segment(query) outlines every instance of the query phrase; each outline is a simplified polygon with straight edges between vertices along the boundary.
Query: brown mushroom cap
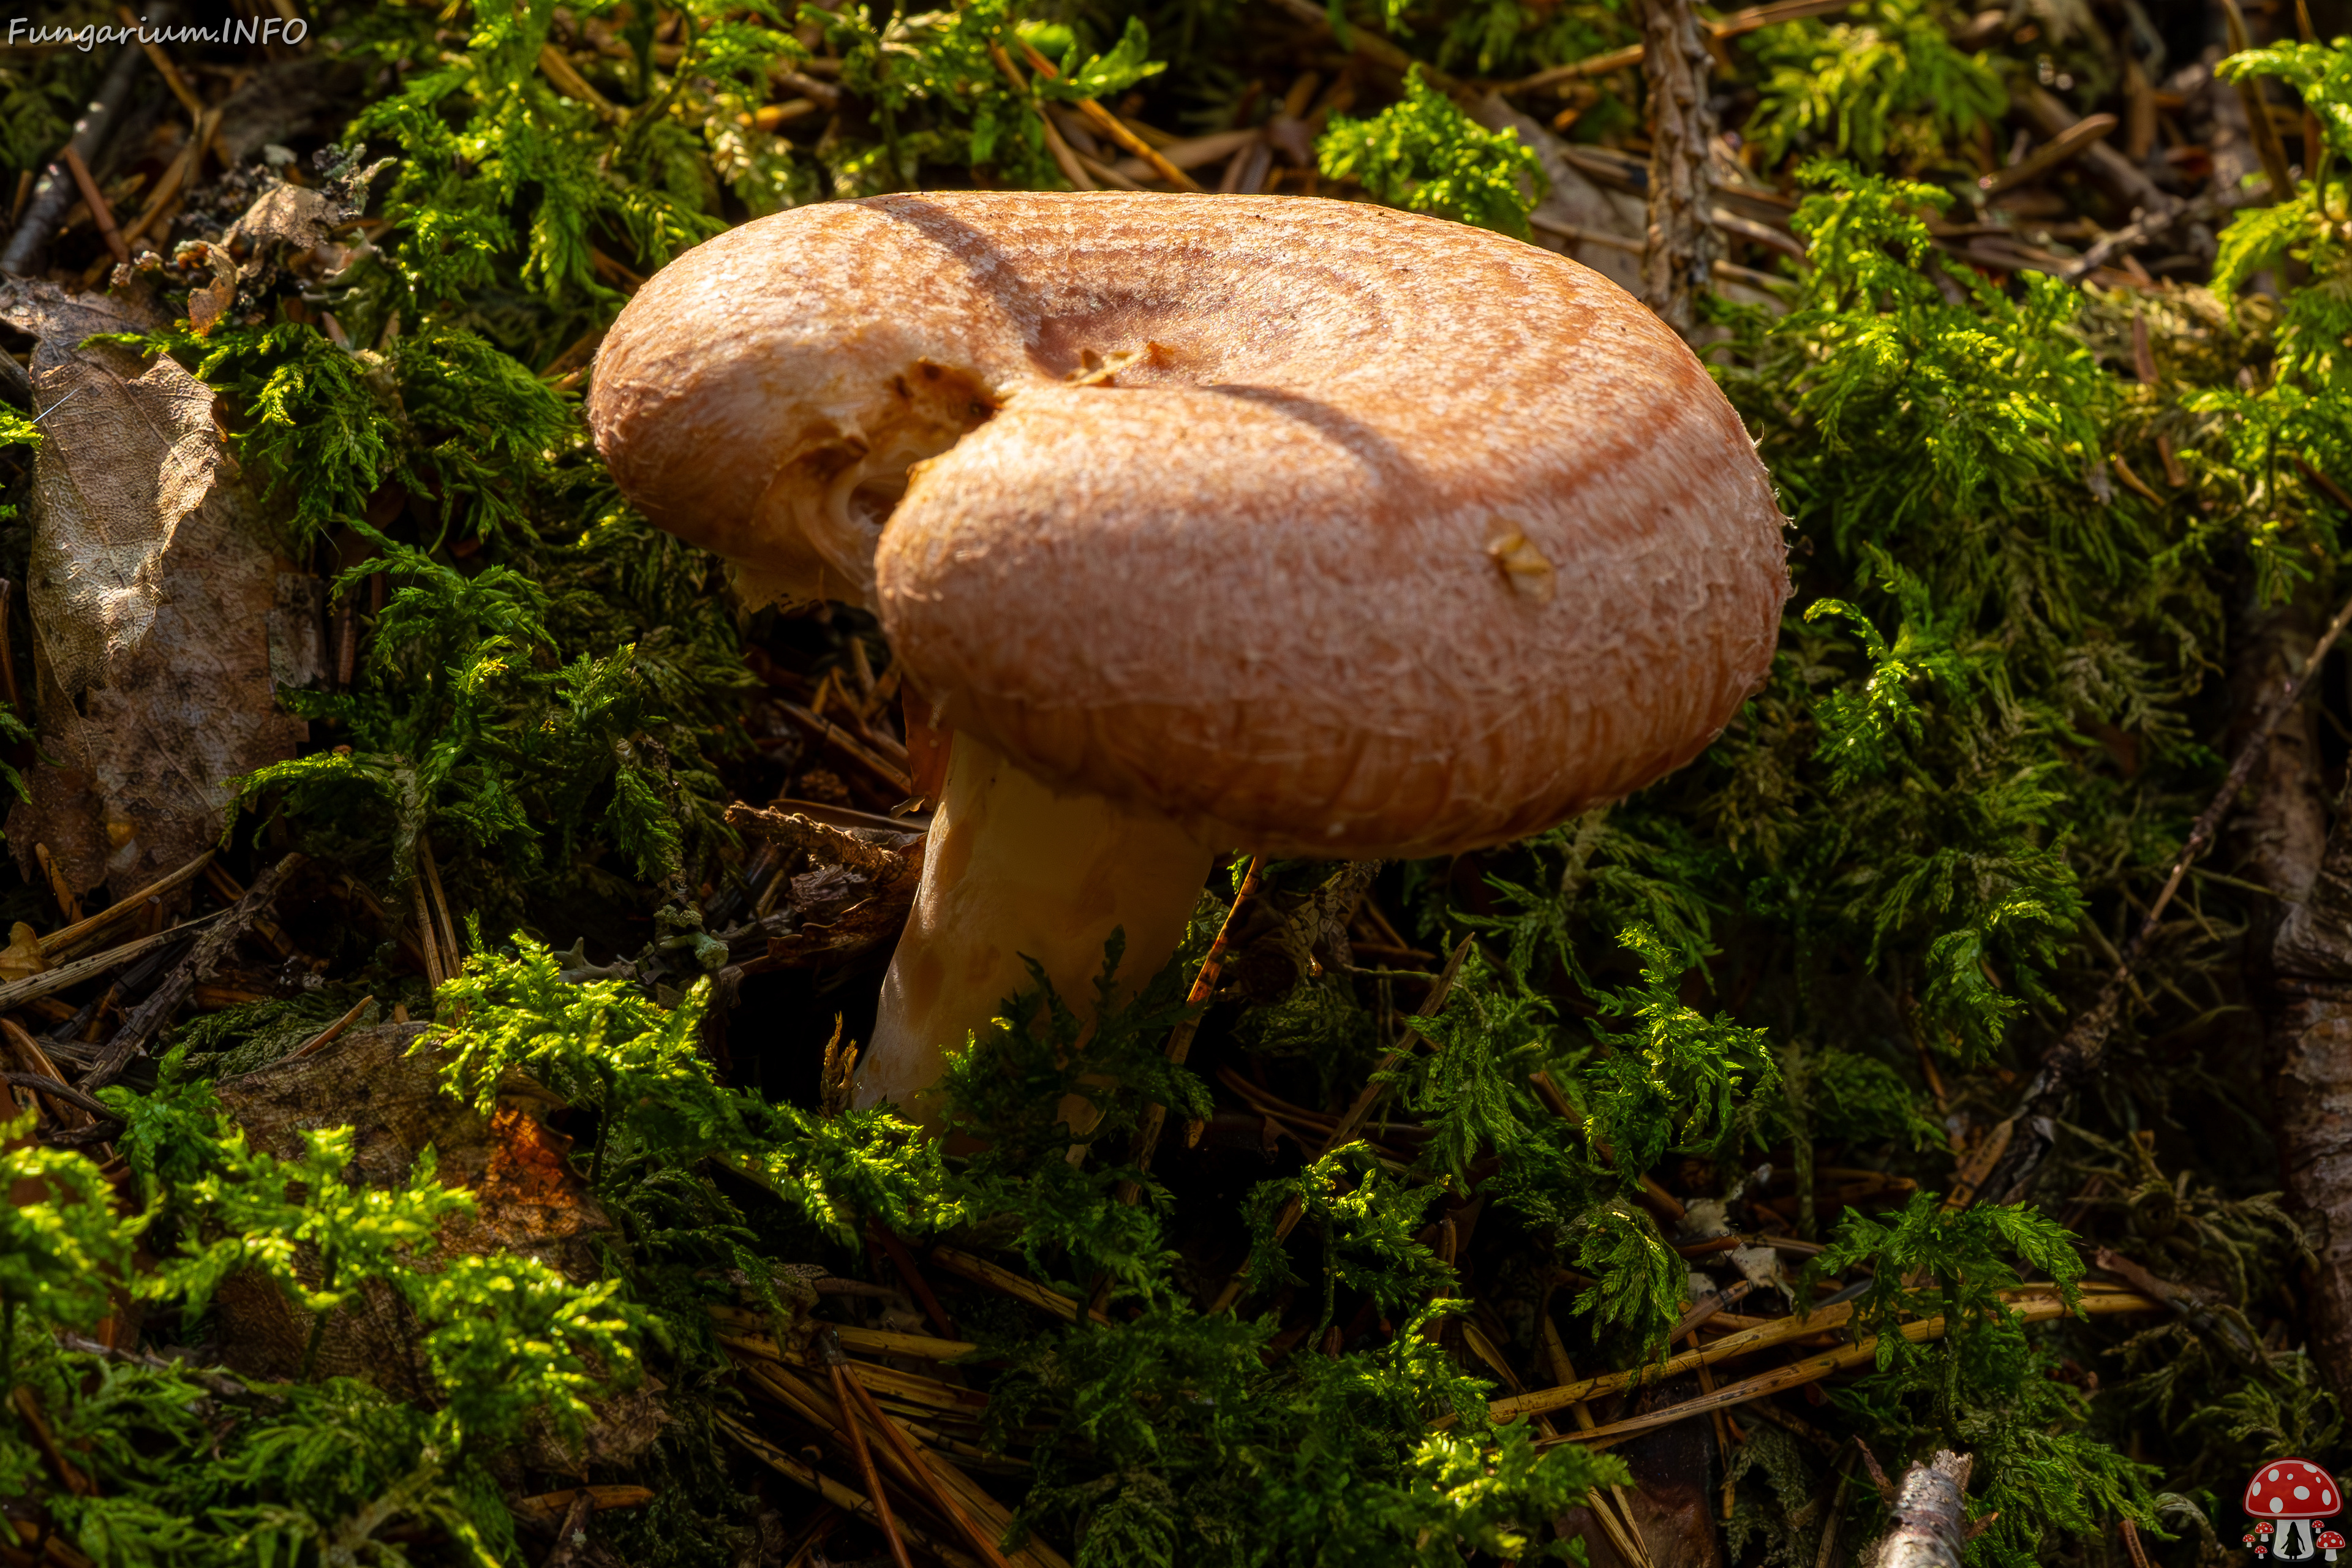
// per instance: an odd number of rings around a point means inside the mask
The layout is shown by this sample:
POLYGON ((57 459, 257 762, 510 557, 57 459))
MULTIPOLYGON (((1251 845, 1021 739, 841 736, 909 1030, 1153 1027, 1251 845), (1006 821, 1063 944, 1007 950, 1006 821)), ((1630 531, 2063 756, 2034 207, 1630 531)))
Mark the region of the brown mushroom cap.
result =
POLYGON ((1781 517, 1740 421, 1685 344, 1614 284, 1551 253, 1471 227, 1364 205, 1297 198, 943 193, 809 206, 740 227, 673 263, 627 309, 600 354, 591 419, 617 480, 661 524, 803 592, 872 598, 898 654, 953 727, 985 737, 1041 780, 1174 816, 1212 842, 1332 856, 1423 855, 1509 839, 1634 789, 1696 756, 1768 674, 1787 587, 1781 517))
POLYGON ((988 197, 944 204, 998 299, 1030 306, 1061 353, 1038 368, 1067 374, 1074 349, 1134 356, 1104 383, 1005 387, 1002 412, 919 472, 883 534, 877 563, 880 612, 895 649, 956 727, 983 734, 1040 779, 1143 805, 1196 825, 1205 838, 1284 853, 1412 857, 1509 839, 1640 786, 1696 756, 1768 673, 1787 589, 1781 519, 1742 425, 1685 344, 1616 286, 1552 254, 1472 228, 1364 205, 1301 200, 988 197))

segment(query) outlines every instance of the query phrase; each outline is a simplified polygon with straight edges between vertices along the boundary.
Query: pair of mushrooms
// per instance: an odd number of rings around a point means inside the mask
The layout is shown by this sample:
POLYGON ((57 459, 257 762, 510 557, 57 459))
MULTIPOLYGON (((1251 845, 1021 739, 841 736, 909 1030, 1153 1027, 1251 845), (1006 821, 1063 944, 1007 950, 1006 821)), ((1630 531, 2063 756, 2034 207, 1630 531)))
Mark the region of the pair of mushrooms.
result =
POLYGON ((1478 229, 1361 204, 1286 197, 943 193, 814 205, 744 225, 680 257, 634 298, 601 347, 589 411, 597 444, 621 489, 658 525, 733 561, 757 594, 866 605, 951 747, 916 905, 887 979, 857 1095, 936 1121, 919 1096, 1038 963, 1065 996, 1087 997, 1115 927, 1127 936, 1120 984, 1139 987, 1175 950, 1219 850, 1344 858, 1438 856, 1517 838, 1653 781, 1701 752, 1768 672, 1787 588, 1781 516, 1740 421, 1683 342, 1622 290, 1562 257, 1478 229))

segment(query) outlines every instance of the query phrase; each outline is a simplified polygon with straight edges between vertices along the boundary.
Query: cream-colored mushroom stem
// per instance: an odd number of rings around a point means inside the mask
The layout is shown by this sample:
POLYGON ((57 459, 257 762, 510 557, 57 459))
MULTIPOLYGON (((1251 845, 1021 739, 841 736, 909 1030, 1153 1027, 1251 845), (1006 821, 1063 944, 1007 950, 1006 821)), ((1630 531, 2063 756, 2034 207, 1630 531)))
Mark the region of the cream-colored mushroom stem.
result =
POLYGON ((944 1118, 937 1096, 924 1093, 940 1079, 945 1057, 999 1016, 1004 999, 1033 984, 1023 956, 1036 958, 1064 1001, 1089 1023, 1108 937, 1122 929, 1126 945, 1117 981, 1130 996, 1175 952, 1206 879, 1213 850, 1170 819, 1084 794, 1059 794, 1024 773, 993 747, 961 731, 953 736, 944 790, 929 834, 919 892, 883 987, 874 1036, 859 1064, 855 1103, 862 1107, 889 1102, 910 1119, 936 1131, 944 1118))

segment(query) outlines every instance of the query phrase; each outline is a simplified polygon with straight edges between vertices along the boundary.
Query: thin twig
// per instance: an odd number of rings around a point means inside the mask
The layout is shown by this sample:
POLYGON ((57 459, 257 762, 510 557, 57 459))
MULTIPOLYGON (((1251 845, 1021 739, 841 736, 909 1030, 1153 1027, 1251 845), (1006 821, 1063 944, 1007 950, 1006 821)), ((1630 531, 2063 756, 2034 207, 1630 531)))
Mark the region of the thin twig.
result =
POLYGON ((376 1000, 372 994, 364 997, 343 1016, 289 1054, 285 1059, 291 1060, 309 1057, 336 1039, 354 1023, 364 1010, 376 1000))
MULTIPOLYGON (((45 1086, 48 1084, 63 1085, 66 1080, 56 1064, 39 1042, 11 1017, 0 1016, 0 1042, 5 1042, 7 1053, 15 1058, 18 1070, 42 1081, 28 1087, 44 1095, 54 1093, 45 1086)), ((53 1119, 63 1128, 73 1129, 89 1125, 89 1117, 71 1102, 71 1097, 59 1095, 56 1103, 44 1102, 53 1119)), ((94 1114, 112 1118, 112 1113, 100 1107, 94 1114)))
POLYGON ((195 184, 204 152, 221 119, 219 110, 210 110, 199 113, 189 142, 167 170, 138 216, 123 236, 126 245, 138 243, 172 209, 182 192, 195 184))
MULTIPOLYGON (((78 121, 66 149, 42 173, 5 250, 0 250, 0 273, 28 275, 35 270, 35 261, 71 204, 77 189, 64 155, 69 152, 86 163, 95 159, 125 100, 143 53, 135 44, 126 44, 112 64, 88 111, 78 121)), ((166 2, 150 6, 150 23, 161 23, 172 9, 166 2)))
POLYGON ((866 1227, 870 1241, 886 1255, 940 1334, 950 1341, 957 1337, 952 1318, 940 1301, 903 1241, 877 1219, 868 1217, 866 1227))
MULTIPOLYGON (((1441 92, 1458 94, 1467 90, 1465 83, 1444 72, 1416 59, 1375 29, 1362 26, 1349 27, 1347 44, 1356 55, 1402 78, 1418 67, 1425 82, 1441 92)), ((1330 31, 1330 14, 1311 0, 1274 0, 1278 6, 1301 21, 1330 31)), ((1852 0, 1838 0, 1842 5, 1852 0)))
MULTIPOLYGON (((1648 1542, 1643 1540, 1641 1527, 1633 1522, 1633 1505, 1622 1487, 1612 1482, 1609 1489, 1610 1500, 1617 1505, 1614 1514, 1601 1505, 1600 1498, 1592 1499, 1592 1513, 1622 1558, 1634 1568, 1653 1568, 1648 1542)), ((1552 1321, 1550 1289, 1546 1288, 1541 1310, 1535 1314, 1543 1326, 1544 1354, 1551 1361, 1551 1375, 1562 1384, 1576 1382, 1576 1364, 1568 1359, 1568 1344, 1559 1338, 1559 1325, 1552 1321)), ((1567 1408, 1579 1431, 1591 1432, 1599 1423, 1592 1419, 1592 1407, 1580 1399, 1567 1408)))
POLYGON ((729 826, 751 832, 789 852, 805 852, 819 861, 838 865, 868 877, 877 884, 895 882, 910 871, 920 873, 922 834, 903 832, 898 845, 873 842, 848 829, 818 821, 805 815, 734 803, 726 807, 725 821, 729 826))
MULTIPOLYGON (((2271 201, 2283 203, 2293 199, 2297 184, 2275 122, 2271 119, 2270 107, 2261 89, 2261 79, 2252 75, 2240 75, 2232 85, 2244 108, 2252 139, 2271 187, 2271 201)), ((2239 0, 2221 0, 2231 54, 2243 53, 2252 46, 2239 0)))
POLYGON ((184 941, 220 920, 222 913, 217 911, 99 953, 79 959, 0 986, 0 1010, 12 1009, 75 984, 138 958, 160 947, 184 941))
POLYGON ((552 1528, 560 1522, 577 1499, 585 1497, 592 1510, 600 1511, 642 1508, 653 1502, 657 1495, 652 1489, 632 1485, 598 1485, 566 1489, 516 1500, 508 1504, 510 1511, 520 1518, 552 1528))
MULTIPOLYGON (((739 1371, 761 1392, 772 1397, 822 1434, 838 1436, 835 1412, 815 1387, 779 1367, 755 1361, 738 1361, 739 1371)), ((952 1464, 941 1461, 931 1473, 940 1486, 953 1491, 963 1508, 1001 1539, 1013 1529, 1011 1512, 952 1464)), ((1019 1549, 1010 1554, 1013 1561, 1028 1568, 1069 1568, 1069 1564, 1042 1538, 1033 1532, 1019 1549)), ((963 1553, 928 1540, 904 1517, 898 1525, 913 1543, 951 1563, 971 1562, 963 1553)), ((874 1379, 876 1388, 889 1392, 880 1380, 887 1370, 851 1363, 852 1375, 861 1381, 874 1379)), ((895 1468, 900 1465, 895 1450, 885 1450, 883 1459, 895 1468)), ((921 1436, 920 1430, 908 1426, 909 1436, 921 1436)), ((848 1331, 839 1330, 845 1340, 848 1331)))
MULTIPOLYGON (((931 1248, 932 1260, 963 1278, 1037 1307, 1075 1323, 1081 1309, 1077 1301, 987 1260, 952 1247, 941 1246, 931 1248)), ((1098 1310, 1089 1310, 1088 1316, 1106 1324, 1110 1320, 1098 1310)))
MULTIPOLYGON (((1832 1494, 1819 1549, 1815 1560, 1815 1568, 1832 1568, 1843 1511, 1851 1485, 1857 1448, 1850 1448, 1838 1469, 1836 1484, 1832 1494)), ((1759 1405, 1759 1409, 1769 1408, 1759 1405)))
POLYGON ((185 865, 126 896, 108 908, 39 939, 38 944, 44 958, 60 958, 120 920, 144 908, 149 900, 160 898, 174 890, 207 868, 212 864, 215 851, 207 849, 185 865))
POLYGON ((2115 115, 2095 114, 2079 121, 2016 163, 1978 179, 1979 194, 1990 196, 2026 184, 2087 150, 2094 143, 2111 134, 2120 123, 2115 115))
POLYGON ((1716 1314, 1740 1300, 1754 1289, 1754 1281, 1744 1279, 1727 1289, 1711 1294, 1693 1306, 1677 1322, 1666 1337, 1670 1343, 1691 1333, 1716 1314))
POLYGON ((777 699, 776 708, 812 734, 896 791, 902 797, 912 793, 912 785, 905 767, 897 766, 843 730, 806 708, 788 700, 777 699))
POLYGON ((462 968, 462 949, 428 837, 420 833, 416 842, 417 857, 429 896, 429 904, 442 947, 442 965, 445 980, 457 978, 462 968))
MULTIPOLYGON (((1172 1028, 1163 1052, 1170 1064, 1181 1066, 1186 1060, 1202 1016, 1221 978, 1223 963, 1238 927, 1238 916, 1258 895, 1264 861, 1264 856, 1255 856, 1186 997, 1191 1015, 1172 1028)), ((1139 1173, 1149 1172, 1165 1121, 1166 1106, 1156 1103, 1148 1106, 1134 1138, 1132 1160, 1139 1173)), ((1139 1179, 1119 1183, 1118 1201, 1130 1206, 1139 1199, 1141 1190, 1139 1179)))
MULTIPOLYGON (((205 107, 192 90, 162 45, 148 39, 142 26, 139 41, 148 58, 164 80, 167 87, 192 116, 203 114, 205 107)), ((117 16, 126 26, 137 25, 139 20, 129 5, 117 5, 117 16)))
POLYGON ((101 238, 119 264, 130 261, 130 252, 122 237, 111 208, 79 152, 70 144, 63 151, 62 159, 89 212, 101 238))
MULTIPOLYGON (((1564 1435, 1553 1441, 1612 1446, 1639 1433, 1818 1381, 1836 1373, 1874 1362, 1880 1346, 1880 1335, 1856 1344, 1819 1354, 1717 1389, 1715 1393, 1582 1432, 1564 1435)), ((2089 1314, 2162 1311, 2164 1304, 2136 1294, 2084 1295, 2081 1308, 2089 1314)), ((2021 1325, 2067 1315, 2066 1304, 2057 1296, 2046 1294, 2038 1298, 2008 1299, 2014 1321, 2021 1325)), ((1896 1332, 1915 1343, 1940 1339, 1947 1330, 1947 1320, 1941 1316, 1902 1324, 1896 1332)))
POLYGON ((1038 119, 1048 151, 1074 189, 1087 193, 1100 187, 1078 162, 1076 155, 1045 110, 1045 105, 1032 95, 1027 81, 1009 55, 1000 45, 989 45, 990 57, 1018 96, 1027 100, 1038 119))
POLYGON ((2307 480, 2319 489, 2338 507, 2348 513, 2352 513, 2352 495, 2347 495, 2344 489, 2299 454, 2291 454, 2290 458, 2307 480))
MULTIPOLYGON (((1091 96, 1076 101, 1076 110, 1123 149, 1147 163, 1160 177, 1185 192, 1199 193, 1202 188, 1184 171, 1172 163, 1091 96)), ((1058 69, 1024 39, 1018 43, 1031 68, 1045 79, 1058 79, 1058 69)))
POLYGON ((46 1096, 63 1100, 96 1118, 118 1124, 122 1121, 121 1114, 90 1096, 44 1075, 10 1071, 0 1071, 0 1081, 46 1096))
MULTIPOLYGON (((1717 39, 1727 39, 1786 21, 1834 13, 1850 7, 1854 0, 1784 0, 1779 4, 1753 7, 1702 24, 1717 39)), ((1643 64, 1645 49, 1640 43, 1549 69, 1505 85, 1500 90, 1513 94, 1551 87, 1583 78, 1605 75, 1643 64)))
POLYGON ((189 954, 127 1018, 82 1080, 81 1088, 90 1091, 112 1082, 168 1019, 201 979, 207 976, 234 943, 264 912, 290 877, 306 862, 306 857, 299 851, 290 853, 257 879, 236 906, 212 925, 189 954))
MULTIPOLYGON (((835 1331, 846 1350, 863 1356, 949 1361, 971 1353, 979 1348, 975 1342, 836 1324, 835 1331)), ((766 1318, 714 1304, 708 1309, 715 1321, 755 1335, 769 1331, 766 1318)))
MULTIPOLYGON (((1694 1371, 1701 1363, 1710 1366, 1843 1327, 1853 1316, 1853 1303, 1841 1302, 1811 1312, 1771 1319, 1757 1327, 1740 1330, 1697 1349, 1679 1353, 1659 1363, 1603 1373, 1578 1382, 1491 1402, 1489 1418, 1496 1425, 1613 1394, 1628 1388, 1663 1383, 1694 1371)), ((2001 1293, 2001 1300, 2011 1305, 2050 1300, 2049 1287, 2019 1287, 2001 1293)), ((2128 1297, 2133 1293, 2086 1286, 2083 1295, 2086 1311, 2109 1310, 2088 1303, 2128 1297)), ((1433 1429, 1442 1429, 1454 1424, 1450 1415, 1432 1423, 1433 1429)))
POLYGON ((2316 641, 2297 674, 2241 748, 2221 786, 2196 820, 2164 883, 2091 1005, 2046 1054, 2009 1122, 2013 1135, 1980 1184, 1980 1194, 1998 1202, 2016 1201, 2056 1140, 2055 1122, 2063 1116, 2076 1089, 2098 1066, 2106 1043, 2119 1021, 2123 994, 2190 867, 2207 850, 2284 721, 2296 707, 2336 642, 2352 622, 2352 600, 2347 600, 2316 641))

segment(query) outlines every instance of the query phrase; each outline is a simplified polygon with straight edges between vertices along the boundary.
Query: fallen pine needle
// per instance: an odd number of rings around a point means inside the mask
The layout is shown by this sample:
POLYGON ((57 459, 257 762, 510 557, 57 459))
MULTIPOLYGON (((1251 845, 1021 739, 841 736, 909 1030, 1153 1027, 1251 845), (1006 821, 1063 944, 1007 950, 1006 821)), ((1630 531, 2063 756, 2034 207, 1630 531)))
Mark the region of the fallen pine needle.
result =
MULTIPOLYGON (((723 1413, 714 1414, 718 1427, 751 1456, 845 1512, 873 1524, 878 1521, 877 1510, 867 1498, 770 1444, 723 1413)), ((909 1524, 903 1527, 908 1539, 951 1568, 983 1568, 978 1560, 909 1524)))
MULTIPOLYGON (((1608 1447, 1639 1433, 1791 1388, 1875 1360, 1881 1341, 1877 1335, 1857 1344, 1802 1360, 1668 1407, 1584 1431, 1538 1441, 1538 1447, 1573 1442, 1608 1447)), ((2084 1296, 2081 1305, 2086 1314, 2167 1311, 2165 1305, 2146 1297, 2118 1293, 2084 1296)), ((2064 1302, 2053 1295, 2012 1303, 2021 1321, 2030 1322, 2068 1315, 2064 1302)), ((1901 1325, 1899 1336, 1916 1344, 1942 1337, 1947 1321, 1940 1316, 1901 1325)))

